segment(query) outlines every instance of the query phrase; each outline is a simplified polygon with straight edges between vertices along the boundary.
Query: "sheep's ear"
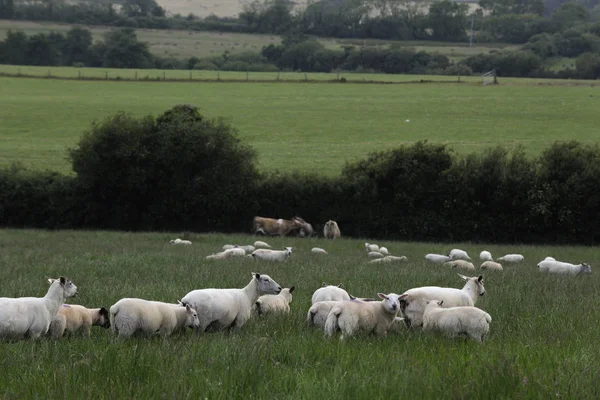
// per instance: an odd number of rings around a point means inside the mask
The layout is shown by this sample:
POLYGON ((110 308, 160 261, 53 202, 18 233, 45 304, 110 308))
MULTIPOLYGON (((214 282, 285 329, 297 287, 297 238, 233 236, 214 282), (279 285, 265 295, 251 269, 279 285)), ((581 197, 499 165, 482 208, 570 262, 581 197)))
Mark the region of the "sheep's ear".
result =
POLYGON ((466 276, 461 274, 458 274, 460 278, 461 277, 464 281, 465 279, 465 281, 469 279, 470 278, 466 276))
POLYGON ((106 308, 105 307, 101 307, 99 311, 99 313, 101 316, 105 316, 108 317, 109 315, 109 314, 106 308))
POLYGON ((342 283, 340 283, 340 284, 336 286, 339 288, 343 288, 344 287, 342 283))
POLYGON ((350 294, 349 295, 349 296, 351 300, 355 300, 356 298, 356 297, 350 294))
POLYGON ((326 282, 322 282, 322 287, 326 287, 327 285, 327 283, 326 282))
POLYGON ((293 294, 294 289, 295 291, 295 286, 292 286, 289 290, 290 295, 292 292, 293 294))
POLYGON ((256 273, 252 272, 251 274, 258 280, 260 279, 260 273, 256 273))
POLYGON ((56 280, 52 278, 48 278, 47 280, 49 284, 51 284, 56 280))
POLYGON ((180 300, 178 299, 177 301, 178 305, 184 306, 184 303, 180 300))
POLYGON ((403 294, 399 296, 399 301, 404 302, 408 301, 407 300, 408 295, 407 294, 403 294))
POLYGON ((443 302, 444 301, 439 301, 437 304, 440 306, 442 306, 443 302))
POLYGON ((185 307, 188 312, 191 310, 191 306, 188 304, 186 304, 185 307))
POLYGON ((59 279, 60 279, 60 283, 63 285, 66 283, 66 279, 65 278, 61 276, 59 279))
POLYGON ((483 281, 483 277, 481 274, 478 278, 478 282, 482 282, 483 281))
POLYGON ((379 293, 377 294, 379 298, 383 300, 383 299, 387 299, 389 297, 383 293, 379 293))

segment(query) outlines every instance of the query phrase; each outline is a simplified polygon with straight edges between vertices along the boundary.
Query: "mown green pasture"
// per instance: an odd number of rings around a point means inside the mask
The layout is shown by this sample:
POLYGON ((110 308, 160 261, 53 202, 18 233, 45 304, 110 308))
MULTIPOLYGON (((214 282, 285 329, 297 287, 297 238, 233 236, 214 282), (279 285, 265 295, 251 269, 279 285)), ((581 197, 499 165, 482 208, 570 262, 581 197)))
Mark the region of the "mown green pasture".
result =
MULTIPOLYGON (((0 139, 0 166, 20 162, 29 167, 70 172, 65 149, 75 146, 82 133, 90 127, 91 122, 124 111, 140 116, 149 114, 158 115, 175 104, 195 104, 209 117, 223 117, 239 129, 240 137, 258 150, 260 169, 267 170, 314 172, 329 175, 337 175, 345 162, 365 157, 368 153, 422 140, 446 144, 460 153, 479 152, 488 147, 500 145, 510 148, 522 145, 530 155, 537 155, 552 142, 558 140, 579 140, 586 143, 597 143, 600 138, 597 117, 600 101, 598 88, 589 83, 582 86, 545 85, 549 81, 501 80, 502 84, 494 87, 482 87, 479 83, 409 84, 333 84, 266 82, 247 83, 221 82, 146 82, 57 80, 0 77, 0 120, 2 124, 0 139)), ((395 76, 378 75, 391 80, 395 76)), ((420 78, 402 75, 402 79, 420 78)))
POLYGON ((68 276, 78 285, 80 296, 70 302, 91 306, 109 306, 122 297, 138 297, 173 302, 193 289, 208 287, 243 287, 250 281, 250 271, 266 273, 283 286, 296 286, 289 316, 250 320, 238 335, 206 334, 196 338, 191 331, 168 338, 136 338, 124 341, 115 339, 109 331, 94 327, 91 338, 69 337, 57 342, 45 339, 36 342, 0 343, 0 397, 4 399, 43 398, 286 398, 303 399, 326 398, 541 398, 597 398, 600 363, 598 346, 600 310, 595 304, 600 295, 598 248, 534 246, 492 246, 468 243, 454 244, 383 242, 393 254, 408 256, 408 264, 368 265, 362 240, 340 240, 272 238, 266 240, 278 248, 289 244, 297 249, 286 264, 257 263, 249 259, 221 262, 204 260, 204 256, 219 250, 226 243, 252 244, 256 238, 245 235, 190 235, 192 247, 174 247, 167 244, 176 234, 9 230, 0 230, 0 274, 3 284, 0 297, 43 296, 47 290, 46 277, 68 276), (503 273, 484 273, 486 293, 476 304, 492 316, 491 332, 483 344, 403 328, 385 338, 359 336, 343 342, 325 339, 322 332, 307 328, 305 320, 313 291, 323 283, 343 283, 349 292, 358 296, 373 296, 378 292, 397 292, 423 285, 463 287, 456 271, 425 264, 423 257, 428 252, 446 253, 455 246, 465 249, 474 258, 485 248, 497 257, 505 253, 523 253, 526 261, 520 266, 506 266, 503 273), (535 264, 548 255, 574 262, 587 261, 595 272, 589 277, 564 277, 540 275, 535 264), (321 257, 308 253, 313 246, 324 247, 331 254, 321 257))

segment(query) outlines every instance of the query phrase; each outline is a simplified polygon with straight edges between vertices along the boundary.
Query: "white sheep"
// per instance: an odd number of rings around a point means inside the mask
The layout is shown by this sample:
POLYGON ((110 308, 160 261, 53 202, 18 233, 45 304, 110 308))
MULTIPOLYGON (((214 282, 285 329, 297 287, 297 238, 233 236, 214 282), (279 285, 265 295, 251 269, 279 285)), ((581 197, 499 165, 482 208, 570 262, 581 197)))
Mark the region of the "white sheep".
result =
POLYGON ((482 263, 480 267, 483 270, 491 270, 502 271, 503 269, 502 265, 499 263, 492 261, 486 261, 482 263))
POLYGON ((406 256, 399 256, 401 257, 393 256, 384 256, 386 257, 373 259, 367 262, 367 264, 378 264, 383 263, 402 262, 407 262, 407 260, 406 256))
POLYGON ((285 247, 285 249, 283 250, 259 249, 255 250, 251 255, 255 260, 274 261, 280 262, 287 261, 290 256, 291 256, 293 248, 291 247, 285 247))
POLYGON ((268 294, 260 296, 254 304, 254 309, 259 316, 267 314, 286 313, 290 313, 290 307, 289 305, 292 301, 292 294, 295 288, 293 285, 291 288, 283 288, 280 293, 276 295, 268 294))
POLYGON ((508 263, 515 264, 520 263, 524 261, 524 259, 523 255, 519 254, 508 254, 506 255, 498 258, 495 260, 499 263, 508 263))
POLYGON ((370 244, 366 242, 365 243, 365 249, 367 253, 372 252, 376 252, 379 250, 379 246, 375 244, 370 244))
POLYGON ((255 241, 253 245, 254 245, 255 248, 263 248, 270 249, 271 247, 270 245, 263 241, 255 241))
POLYGON ((350 297, 346 290, 343 289, 341 284, 337 286, 332 285, 328 285, 323 282, 323 286, 315 291, 312 296, 312 304, 323 301, 337 301, 350 300, 350 297))
POLYGON ((379 253, 380 253, 385 256, 388 256, 389 254, 389 252, 387 248, 385 247, 380 247, 379 249, 379 253))
POLYGON ((233 247, 218 253, 210 255, 204 258, 208 260, 215 259, 221 260, 219 259, 228 259, 240 257, 245 257, 246 253, 243 248, 237 247, 233 247))
POLYGON ((175 239, 170 241, 170 244, 175 245, 191 245, 192 243, 191 241, 187 240, 183 240, 179 238, 177 238, 175 239))
POLYGON ((332 308, 338 303, 348 301, 355 301, 359 302, 372 301, 377 301, 376 299, 366 298, 357 298, 350 295, 348 299, 342 300, 327 300, 314 302, 310 308, 307 314, 307 320, 308 326, 314 326, 324 328, 327 317, 332 308))
POLYGON ((384 256, 383 254, 377 251, 372 251, 367 254, 368 258, 375 258, 375 259, 379 258, 383 258, 384 256))
POLYGON ((137 332, 148 335, 153 335, 170 336, 173 332, 184 330, 188 327, 197 328, 199 324, 199 320, 197 311, 189 305, 165 303, 166 302, 152 301, 136 298, 123 298, 110 307, 110 323, 113 330, 116 335, 122 338, 126 338, 131 336, 137 332))
POLYGON ((48 332, 52 338, 58 339, 64 336, 65 331, 71 333, 81 331, 85 337, 90 337, 91 326, 99 326, 105 328, 109 328, 110 326, 108 309, 107 311, 105 307, 90 309, 80 305, 70 304, 63 304, 58 310, 51 323, 48 332))
POLYGON ((452 260, 456 260, 460 259, 468 261, 471 261, 471 259, 467 253, 466 251, 459 249, 452 249, 449 254, 449 256, 452 260))
POLYGON ((485 251, 485 250, 480 253, 480 260, 485 262, 486 261, 493 261, 493 259, 491 254, 489 251, 485 251))
POLYGON ((456 269, 456 268, 465 270, 470 271, 475 271, 475 269, 474 265, 470 262, 460 259, 456 259, 458 260, 453 260, 448 262, 444 264, 452 268, 452 269, 456 269))
POLYGON ((425 300, 436 299, 444 302, 445 307, 473 306, 479 297, 485 295, 485 290, 483 276, 475 277, 470 277, 458 274, 466 283, 462 289, 439 287, 435 286, 421 287, 410 289, 404 292, 400 297, 401 312, 405 319, 404 321, 407 326, 420 327, 422 324, 422 317, 426 304, 425 300))
POLYGON ((315 247, 311 249, 311 253, 318 254, 328 254, 328 252, 321 248, 315 247))
POLYGON ((245 254, 250 254, 256 250, 255 246, 251 245, 243 245, 238 247, 242 249, 245 251, 245 254))
POLYGON ((247 321, 251 315, 251 309, 254 304, 262 294, 279 294, 282 290, 280 285, 267 275, 258 273, 252 273, 252 280, 243 288, 237 288, 219 289, 213 288, 193 290, 181 299, 182 303, 190 305, 198 311, 200 323, 197 332, 216 331, 227 329, 237 332, 247 321))
POLYGON ((566 274, 575 275, 587 273, 591 273, 591 266, 585 263, 573 264, 565 262, 555 261, 543 261, 538 264, 539 271, 542 273, 557 274, 566 274))
POLYGON ((222 249, 223 251, 228 250, 239 246, 235 245, 229 244, 226 244, 222 246, 222 249))
POLYGON ((489 331, 489 325, 492 320, 491 316, 484 311, 476 307, 470 306, 442 308, 444 301, 430 300, 426 306, 423 315, 423 331, 436 331, 441 332, 452 337, 462 335, 472 338, 479 342, 483 342, 484 338, 489 331))
POLYGON ((542 261, 556 261, 556 259, 552 257, 549 256, 547 257, 542 261))
POLYGON ((393 293, 388 294, 378 293, 378 297, 383 300, 378 302, 342 301, 334 305, 330 311, 325 322, 324 332, 327 337, 331 337, 339 329, 342 333, 340 339, 343 339, 360 331, 367 333, 374 333, 378 335, 386 335, 388 330, 394 322, 400 309, 398 295, 393 293))
POLYGON ((446 262, 451 261, 451 257, 445 255, 435 254, 430 253, 425 255, 425 259, 429 262, 436 264, 442 264, 446 262))
POLYGON ((59 279, 48 279, 50 286, 45 296, 41 298, 32 297, 10 298, 0 298, 0 337, 4 337, 10 339, 21 339, 30 337, 35 339, 46 334, 53 319, 57 313, 60 306, 64 303, 65 299, 73 296, 77 294, 77 286, 70 281, 61 276, 59 279))

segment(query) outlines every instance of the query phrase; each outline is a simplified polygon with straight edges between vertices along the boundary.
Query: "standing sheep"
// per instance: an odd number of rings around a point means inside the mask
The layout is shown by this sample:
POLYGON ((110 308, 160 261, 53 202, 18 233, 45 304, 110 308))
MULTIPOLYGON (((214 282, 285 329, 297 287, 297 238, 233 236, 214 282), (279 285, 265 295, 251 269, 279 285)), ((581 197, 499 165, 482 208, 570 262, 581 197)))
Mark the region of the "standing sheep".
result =
POLYGON ((481 261, 485 262, 486 261, 493 261, 493 259, 491 254, 489 251, 485 251, 485 250, 480 253, 480 257, 481 261))
POLYGON ((254 304, 254 308, 258 315, 281 313, 290 313, 290 307, 289 305, 292 301, 292 294, 295 288, 293 285, 291 288, 283 288, 279 294, 275 295, 268 294, 260 296, 254 304))
POLYGON ((256 260, 271 261, 275 261, 280 262, 287 261, 290 256, 291 256, 293 248, 291 247, 285 247, 284 250, 257 249, 250 255, 256 260))
POLYGON ((198 311, 200 323, 197 332, 216 331, 227 329, 237 332, 247 321, 250 317, 252 307, 261 294, 279 294, 282 290, 280 285, 267 275, 258 273, 252 273, 252 278, 248 285, 241 289, 235 288, 221 289, 211 288, 194 290, 190 292, 185 296, 181 300, 183 304, 188 304, 198 311))
POLYGON ((502 271, 503 269, 502 265, 496 262, 492 261, 486 261, 482 263, 480 267, 483 270, 491 270, 502 271))
POLYGON ((332 285, 328 285, 324 282, 323 286, 315 291, 312 296, 312 304, 322 301, 337 301, 350 300, 350 297, 346 290, 343 289, 341 284, 337 286, 332 285))
POLYGON ((263 248, 270 249, 271 247, 270 245, 263 241, 255 241, 253 245, 256 248, 263 248))
POLYGON ((462 335, 472 338, 479 342, 483 342, 484 338, 489 331, 489 325, 492 320, 491 316, 484 311, 478 308, 470 306, 442 308, 443 301, 430 300, 426 306, 423 315, 423 331, 438 331, 446 334, 452 337, 462 335))
POLYGON ((456 260, 461 259, 467 261, 471 261, 471 259, 468 255, 466 251, 458 249, 452 249, 448 256, 453 260, 456 260))
POLYGON ((429 262, 435 264, 442 264, 444 263, 452 260, 451 257, 443 255, 430 253, 425 255, 425 259, 429 262))
POLYGON ((325 250, 321 248, 315 247, 314 246, 311 250, 311 253, 316 254, 327 254, 329 253, 325 250))
POLYGON ((103 307, 100 308, 90 309, 80 305, 63 304, 59 309, 52 321, 49 328, 49 333, 52 338, 57 339, 63 337, 65 331, 71 333, 82 331, 84 336, 89 337, 90 335, 91 326, 99 326, 103 328, 110 328, 109 312, 103 307))
POLYGON ((378 252, 379 248, 380 247, 376 244, 372 244, 365 242, 365 249, 367 253, 374 252, 378 252))
POLYGON ((336 221, 330 220, 325 223, 323 232, 326 239, 333 239, 340 238, 341 236, 341 232, 336 221))
POLYGON ((507 254, 507 255, 500 257, 496 260, 499 263, 504 263, 515 264, 520 263, 524 261, 524 257, 520 254, 507 254))
POLYGON ((48 279, 50 286, 46 294, 43 298, 30 297, 12 298, 0 298, 0 336, 9 339, 21 339, 30 337, 36 339, 47 333, 52 320, 57 313, 59 308, 67 298, 77 295, 77 286, 62 276, 58 279, 48 279))

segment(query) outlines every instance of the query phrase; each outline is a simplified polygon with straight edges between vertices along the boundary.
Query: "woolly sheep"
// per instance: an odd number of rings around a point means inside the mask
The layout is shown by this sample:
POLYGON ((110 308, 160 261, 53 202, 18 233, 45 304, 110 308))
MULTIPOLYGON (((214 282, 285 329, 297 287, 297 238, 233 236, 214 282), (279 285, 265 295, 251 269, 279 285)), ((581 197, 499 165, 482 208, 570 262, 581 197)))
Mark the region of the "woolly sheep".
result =
POLYGON ((318 254, 328 254, 328 252, 321 248, 315 247, 311 249, 311 253, 318 254))
POLYGON ((431 254, 431 253, 425 255, 425 259, 429 262, 436 264, 442 264, 446 262, 451 261, 451 257, 443 255, 437 254, 431 254))
POLYGON ((36 339, 46 334, 53 319, 57 313, 60 306, 64 303, 65 299, 77 295, 77 286, 62 276, 58 279, 48 279, 50 286, 45 296, 41 298, 32 297, 10 298, 0 298, 0 337, 4 337, 8 339, 21 339, 29 337, 36 339))
POLYGON ((250 317, 252 307, 261 294, 279 294, 282 290, 281 286, 266 274, 252 273, 251 281, 243 288, 236 288, 220 289, 212 288, 193 290, 181 299, 183 304, 188 304, 198 311, 200 323, 197 332, 216 331, 227 329, 237 332, 247 321, 250 317))
POLYGON ((591 268, 588 264, 584 263, 577 264, 577 265, 565 262, 555 261, 543 261, 538 264, 539 271, 542 273, 555 274, 565 274, 576 275, 584 273, 592 273, 591 268))
POLYGON ((325 239, 335 239, 341 237, 341 232, 338 225, 336 221, 328 220, 325 225, 323 231, 325 239))
POLYGON ((325 322, 324 332, 327 337, 331 337, 338 330, 342 331, 341 340, 360 331, 367 333, 374 333, 378 335, 386 335, 388 330, 395 320, 400 309, 398 295, 393 293, 388 294, 378 293, 378 297, 383 300, 379 302, 369 302, 351 301, 339 302, 333 306, 329 313, 325 322))
POLYGON ((475 269, 474 265, 470 262, 460 259, 456 260, 450 261, 444 264, 445 265, 449 266, 453 269, 457 268, 469 271, 475 271, 475 269))
POLYGON ((251 245, 243 245, 238 247, 242 249, 245 251, 245 254, 250 254, 256 250, 255 246, 251 245))
POLYGON ((225 245, 223 245, 222 249, 223 251, 235 248, 235 247, 239 247, 237 245, 227 244, 225 245))
POLYGON ((187 240, 183 240, 179 238, 177 238, 175 239, 170 241, 170 244, 175 245, 191 245, 192 243, 191 241, 187 240))
POLYGON ((452 249, 449 254, 449 256, 452 260, 456 260, 460 259, 468 261, 471 261, 471 259, 468 255, 466 251, 458 249, 452 249))
POLYGON ((556 259, 552 257, 548 256, 550 257, 546 257, 543 261, 556 261, 556 259))
POLYGON ((375 244, 373 244, 365 243, 365 248, 367 253, 372 252, 376 252, 379 250, 379 246, 375 244))
POLYGON ((475 277, 470 277, 458 274, 465 282, 465 286, 461 289, 432 286, 409 289, 400 296, 400 305, 405 324, 409 327, 421 327, 423 312, 426 305, 425 300, 436 299, 443 301, 446 307, 465 306, 473 306, 479 297, 485 295, 485 290, 483 276, 475 277))
POLYGON ((312 304, 323 301, 335 301, 350 300, 350 297, 346 290, 343 289, 341 284, 337 286, 332 285, 328 285, 323 282, 323 286, 315 291, 312 296, 312 304))
POLYGON ((63 304, 58 310, 51 323, 48 332, 52 338, 58 339, 64 336, 65 331, 71 333, 81 331, 85 337, 90 337, 91 326, 98 326, 109 329, 110 325, 108 312, 105 307, 90 309, 80 305, 63 304))
POLYGON ((442 308, 444 301, 430 300, 426 306, 423 315, 423 331, 436 331, 441 332, 452 337, 462 335, 472 338, 479 342, 483 342, 484 338, 489 331, 489 325, 492 320, 491 316, 481 309, 471 306, 442 308))
POLYGON ((246 253, 243 248, 238 247, 234 247, 215 254, 210 255, 205 257, 205 259, 227 259, 241 257, 245 257, 246 253))
POLYGON ((292 253, 293 247, 285 247, 285 250, 256 249, 251 255, 255 260, 274 261, 282 262, 288 260, 292 253))
POLYGON ((499 263, 492 261, 486 261, 482 263, 480 267, 483 270, 493 270, 502 271, 503 269, 502 265, 499 263))
POLYGON ((254 304, 254 309, 258 315, 281 313, 290 313, 290 307, 289 305, 292 301, 292 294, 295 288, 293 285, 291 288, 283 288, 279 294, 275 295, 268 294, 260 296, 254 304))
POLYGON ((197 311, 189 305, 165 303, 166 302, 152 301, 136 298, 123 298, 110 307, 110 323, 114 333, 119 337, 124 338, 130 337, 137 332, 148 335, 154 335, 169 336, 174 332, 183 330, 188 327, 196 328, 199 324, 199 320, 197 311))
POLYGON ((485 250, 480 253, 480 257, 481 261, 493 261, 493 259, 491 254, 489 251, 485 251, 485 250))
POLYGON ((387 248, 385 247, 380 247, 379 249, 379 253, 383 254, 384 256, 388 256, 389 254, 389 252, 387 248))
POLYGON ((371 252, 370 252, 366 255, 370 258, 383 258, 384 256, 383 254, 377 251, 373 251, 371 252))
POLYGON ((510 263, 514 264, 523 262, 524 261, 524 257, 520 254, 508 254, 506 255, 498 258, 495 260, 499 263, 510 263))
POLYGON ((270 245, 263 241, 255 241, 253 245, 256 248, 265 248, 270 249, 271 247, 270 245))
POLYGON ((399 256, 401 257, 393 256, 386 256, 382 258, 377 258, 369 261, 366 263, 371 264, 387 263, 398 262, 406 262, 407 260, 406 256, 399 256))
POLYGON ((348 301, 362 302, 371 301, 377 301, 376 299, 366 298, 357 298, 353 296, 349 296, 349 299, 345 300, 329 300, 314 302, 310 308, 307 314, 307 323, 309 327, 315 326, 320 328, 324 328, 327 317, 332 308, 338 303, 348 301))

